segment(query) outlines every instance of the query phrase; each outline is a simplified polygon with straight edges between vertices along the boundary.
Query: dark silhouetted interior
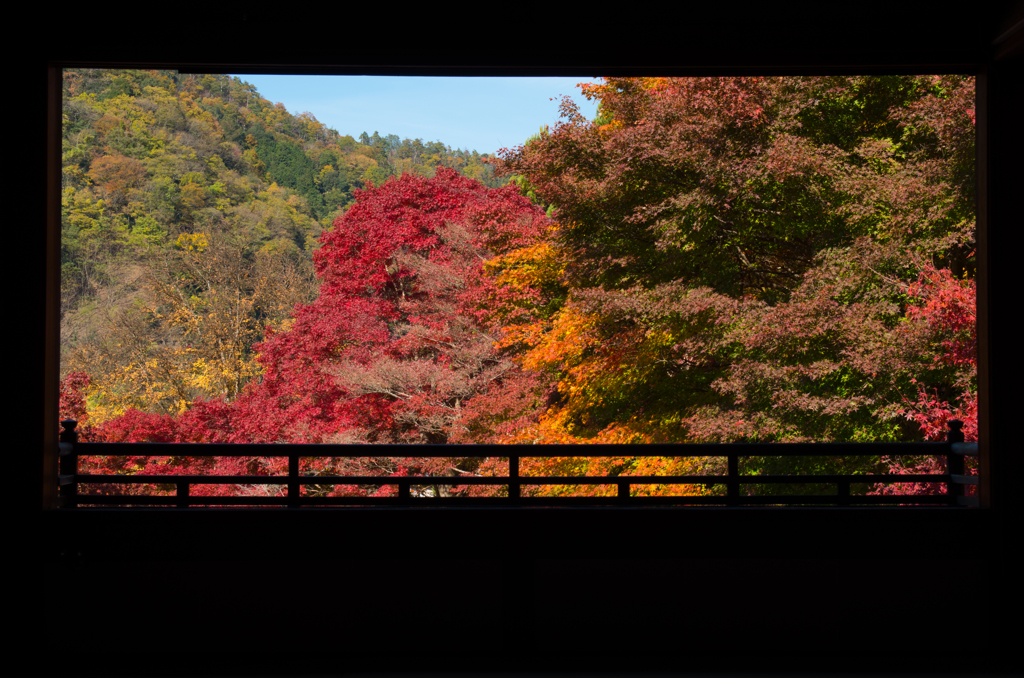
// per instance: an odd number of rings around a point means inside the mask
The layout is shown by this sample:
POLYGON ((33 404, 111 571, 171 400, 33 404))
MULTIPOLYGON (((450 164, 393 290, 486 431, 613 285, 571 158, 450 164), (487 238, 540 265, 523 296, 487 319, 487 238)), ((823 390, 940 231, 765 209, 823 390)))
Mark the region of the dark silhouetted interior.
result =
POLYGON ((1021 403, 1020 277, 1022 248, 1024 2, 965 5, 954 14, 934 5, 869 2, 852 5, 779 5, 601 9, 596 4, 559 13, 532 6, 480 7, 470 27, 437 12, 397 20, 401 7, 354 14, 346 7, 287 7, 295 16, 249 7, 174 6, 139 21, 103 14, 51 16, 40 10, 8 65, 17 85, 6 90, 17 151, 7 155, 17 217, 6 222, 8 296, 14 298, 8 428, 17 432, 7 457, 16 461, 5 487, 14 497, 11 591, 16 603, 6 609, 16 661, 28 675, 355 675, 363 672, 458 674, 590 672, 949 674, 1010 672, 999 660, 1019 643, 1019 561, 1011 555, 1020 539, 1021 403), (56 484, 59 248, 60 67, 75 65, 175 68, 194 71, 436 75, 667 75, 966 72, 978 76, 978 246, 981 508, 602 509, 90 510, 53 509, 56 484))

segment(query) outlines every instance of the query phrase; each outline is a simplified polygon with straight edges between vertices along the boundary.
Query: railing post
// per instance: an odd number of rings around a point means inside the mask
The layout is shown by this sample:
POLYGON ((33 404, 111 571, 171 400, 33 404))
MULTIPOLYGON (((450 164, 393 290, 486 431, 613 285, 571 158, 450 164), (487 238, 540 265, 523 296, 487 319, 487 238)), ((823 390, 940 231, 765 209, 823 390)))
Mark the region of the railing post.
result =
POLYGON ((300 492, 299 477, 299 457, 297 453, 289 454, 289 466, 287 498, 287 502, 288 508, 297 508, 300 506, 299 499, 300 492))
POLYGON ((519 478, 519 457, 510 455, 509 458, 509 497, 511 501, 516 502, 520 497, 520 483, 514 481, 513 479, 519 478))
POLYGON ((77 421, 69 419, 60 422, 63 428, 59 436, 59 471, 58 475, 60 506, 66 508, 76 508, 77 502, 78 486, 77 482, 78 468, 78 457, 76 447, 78 436, 76 429, 77 421))
POLYGON ((953 452, 952 447, 953 443, 962 443, 966 440, 962 429, 964 425, 963 420, 948 420, 947 441, 949 445, 946 455, 947 461, 947 472, 950 476, 947 486, 947 494, 949 498, 950 505, 958 505, 958 497, 964 496, 964 485, 954 481, 954 475, 964 475, 964 461, 963 456, 953 452))
POLYGON ((727 483, 727 505, 733 506, 738 505, 739 489, 739 481, 738 458, 738 454, 729 454, 727 457, 728 468, 727 483))
POLYGON ((839 506, 850 506, 850 481, 846 480, 842 480, 837 483, 837 501, 839 506))
POLYGON ((186 482, 176 482, 176 506, 179 508, 188 508, 189 504, 190 487, 190 483, 186 482))

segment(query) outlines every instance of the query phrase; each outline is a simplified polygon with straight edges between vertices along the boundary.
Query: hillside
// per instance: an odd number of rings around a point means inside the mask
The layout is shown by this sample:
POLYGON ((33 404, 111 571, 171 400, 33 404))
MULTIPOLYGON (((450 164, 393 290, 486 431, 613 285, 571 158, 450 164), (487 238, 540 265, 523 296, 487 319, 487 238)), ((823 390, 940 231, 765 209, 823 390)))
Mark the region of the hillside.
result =
POLYGON ((181 74, 171 71, 67 69, 64 76, 61 276, 62 372, 85 371, 107 396, 94 404, 99 419, 135 407, 154 412, 181 412, 195 397, 231 397, 258 372, 251 353, 267 327, 282 327, 296 303, 310 301, 317 293, 310 259, 322 232, 354 202, 354 192, 406 172, 431 177, 440 165, 493 187, 500 185, 485 154, 455 150, 441 143, 362 133, 358 139, 326 127, 310 113, 294 114, 260 96, 253 86, 230 76, 181 74))

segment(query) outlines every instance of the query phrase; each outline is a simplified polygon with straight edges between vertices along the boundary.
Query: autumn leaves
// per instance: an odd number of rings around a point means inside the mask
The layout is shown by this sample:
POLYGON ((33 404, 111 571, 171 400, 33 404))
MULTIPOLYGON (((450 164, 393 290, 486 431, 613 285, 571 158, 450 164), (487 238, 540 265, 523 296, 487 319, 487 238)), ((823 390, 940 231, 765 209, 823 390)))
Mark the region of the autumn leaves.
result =
MULTIPOLYGON (((105 423, 102 435, 119 440, 167 439, 242 442, 490 443, 616 443, 774 441, 907 441, 934 437, 950 415, 976 416, 973 308, 972 80, 960 77, 613 78, 586 93, 602 102, 598 122, 574 118, 502 157, 498 169, 518 181, 496 190, 440 167, 432 178, 407 173, 355 195, 355 202, 323 236, 315 258, 320 294, 255 348, 260 377, 224 389, 222 398, 193 400, 185 415, 149 422, 141 412, 105 423), (555 207, 551 217, 523 195, 555 207)), ((618 475, 715 472, 690 461, 624 455, 606 459, 540 458, 523 461, 523 474, 618 475)), ((448 459, 379 459, 359 473, 458 475, 493 472, 498 466, 455 457, 448 459)), ((785 472, 881 471, 882 459, 835 460, 785 472)), ((101 167, 105 182, 131 187, 132 167, 101 167)), ((180 255, 200 262, 216 253, 185 242, 180 255)), ((203 313, 179 293, 182 323, 203 313)), ((604 492, 603 486, 563 486, 557 493, 604 492)), ((706 489, 654 487, 652 493, 704 493, 706 489)))

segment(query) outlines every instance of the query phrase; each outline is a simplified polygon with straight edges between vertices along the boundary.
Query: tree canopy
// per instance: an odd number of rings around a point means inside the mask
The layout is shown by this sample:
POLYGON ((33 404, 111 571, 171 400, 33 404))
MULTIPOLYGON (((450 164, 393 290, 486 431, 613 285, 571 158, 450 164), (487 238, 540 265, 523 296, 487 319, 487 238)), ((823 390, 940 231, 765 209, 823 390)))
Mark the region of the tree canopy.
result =
MULTIPOLYGON (((319 291, 303 300, 275 281, 302 274, 258 250, 247 273, 224 283, 235 269, 220 263, 234 241, 211 230, 179 230, 176 255, 150 285, 163 300, 158 310, 198 344, 160 383, 175 387, 176 414, 131 409, 95 428, 107 439, 254 442, 568 443, 914 441, 937 438, 951 416, 966 420, 969 439, 977 437, 976 339, 974 329, 973 79, 961 76, 613 78, 583 91, 600 102, 598 119, 589 122, 565 99, 561 124, 500 155, 496 170, 512 182, 492 188, 440 164, 430 174, 400 173, 351 191, 352 203, 310 249, 319 291), (186 388, 205 379, 216 386, 199 394, 186 388)), ((363 160, 399 164, 431 149, 377 135, 325 148, 305 160, 276 136, 251 134, 249 165, 313 176, 309 185, 285 178, 265 191, 330 191, 360 163, 344 162, 342 148, 364 149, 363 160), (250 153, 274 139, 276 154, 250 153)), ((624 475, 721 471, 719 459, 702 462, 638 456, 638 448, 624 446, 621 458, 535 458, 524 462, 522 473, 624 475)), ((502 462, 457 458, 448 459, 328 461, 319 472, 389 475, 415 472, 443 476, 496 472, 502 462)), ((108 204, 122 211, 149 174, 143 149, 120 140, 133 153, 88 165, 88 176, 108 204)), ((906 470, 935 462, 911 459, 747 458, 746 473, 906 470)), ((84 224, 98 205, 75 193, 68 222, 84 224)), ((123 393, 144 373, 144 350, 125 374, 123 393)), ((605 493, 603 486, 570 486, 548 490, 564 494, 605 493)), ((699 494, 719 489, 651 487, 643 492, 699 494)), ((324 488, 321 492, 388 492, 387 488, 324 488)), ((78 374, 67 384, 79 395, 90 388, 78 374)), ((763 484, 751 491, 787 493, 787 487, 763 484)), ((214 199, 207 191, 194 199, 195 211, 214 199)), ((284 204, 302 205, 291 192, 284 204)))

